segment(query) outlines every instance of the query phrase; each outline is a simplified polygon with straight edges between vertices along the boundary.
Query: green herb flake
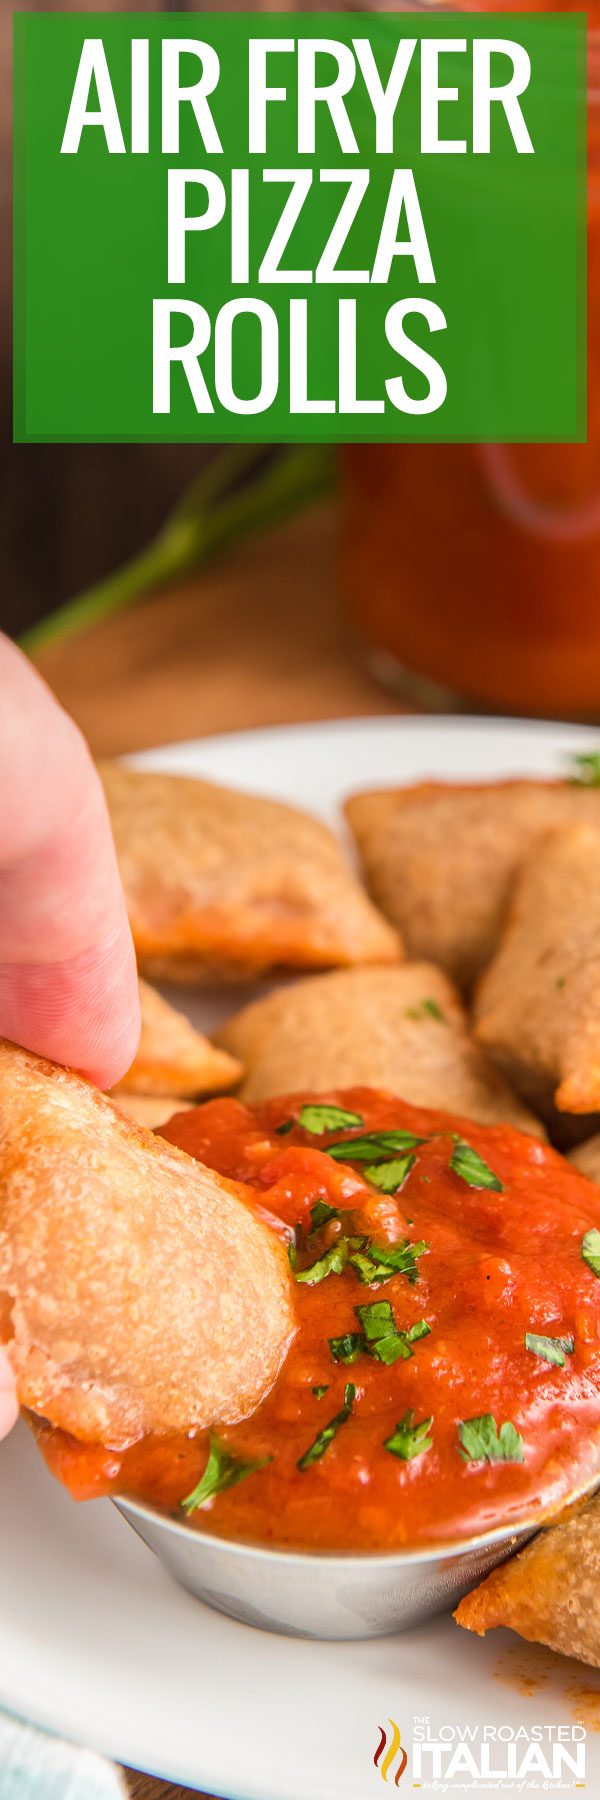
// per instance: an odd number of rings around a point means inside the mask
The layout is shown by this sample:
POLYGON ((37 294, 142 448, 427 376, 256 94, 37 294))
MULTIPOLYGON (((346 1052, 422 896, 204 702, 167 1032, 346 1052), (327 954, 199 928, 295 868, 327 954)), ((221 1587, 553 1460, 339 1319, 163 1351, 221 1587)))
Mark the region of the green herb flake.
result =
POLYGON ((376 1163, 383 1158, 412 1151, 428 1140, 403 1130, 378 1132, 328 1145, 325 1149, 325 1153, 337 1161, 376 1163))
POLYGON ((409 1461, 426 1452, 432 1447, 432 1439, 429 1435, 433 1421, 432 1416, 415 1424, 414 1410, 409 1409, 396 1426, 394 1433, 384 1442, 384 1448, 403 1461, 409 1461))
POLYGON ((565 1354, 574 1355, 574 1337, 553 1337, 530 1333, 525 1333, 525 1346, 528 1351, 544 1360, 548 1363, 560 1367, 565 1367, 565 1354))
POLYGON ((416 1158, 414 1153, 382 1163, 366 1165, 364 1169, 364 1177, 380 1191, 386 1194, 394 1194, 402 1190, 411 1171, 415 1164, 416 1158))
POLYGON ((310 1286, 318 1284, 332 1274, 341 1274, 346 1266, 348 1259, 348 1245, 346 1240, 342 1238, 338 1241, 310 1266, 300 1271, 292 1264, 296 1281, 310 1286))
POLYGON ((510 1421, 503 1422, 498 1433, 494 1417, 490 1413, 458 1422, 458 1434, 462 1448, 460 1453, 467 1462, 485 1461, 489 1463, 497 1462, 520 1463, 524 1462, 523 1440, 521 1435, 510 1421))
POLYGON ((387 1366, 391 1366, 398 1360, 409 1360, 413 1355, 404 1332, 394 1332, 369 1346, 369 1354, 376 1360, 387 1366))
POLYGON ((600 787, 600 750, 583 753, 569 753, 568 762, 571 767, 571 772, 569 778, 572 784, 596 787, 600 787))
POLYGON ((339 1216, 336 1210, 325 1202, 320 1200, 313 1205, 310 1212, 311 1223, 313 1230, 317 1230, 334 1218, 335 1219, 339 1216))
POLYGON ((211 1432, 209 1454, 202 1478, 194 1489, 180 1504, 188 1516, 197 1509, 202 1507, 216 1495, 237 1484, 270 1462, 272 1458, 266 1457, 245 1462, 232 1453, 211 1432))
POLYGON ((295 1122, 293 1119, 288 1119, 275 1128, 276 1135, 286 1135, 293 1130, 295 1122))
POLYGON ((439 1004, 433 997, 426 997, 422 1003, 422 1010, 430 1017, 439 1022, 444 1022, 446 1016, 439 1004))
POLYGON ((382 1264, 378 1264, 370 1257, 357 1249, 349 1258, 350 1263, 362 1284, 369 1286, 376 1285, 391 1279, 392 1272, 382 1264))
POLYGON ((322 1384, 313 1386, 312 1391, 313 1396, 318 1400, 322 1399, 329 1390, 329 1384, 322 1384))
POLYGON ((416 1342, 431 1334, 431 1327, 423 1318, 408 1329, 406 1333, 406 1338, 409 1343, 416 1342))
POLYGON ((410 1344, 429 1334, 430 1328, 424 1320, 419 1321, 407 1331, 398 1330, 391 1305, 387 1300, 357 1307, 355 1310, 363 1329, 365 1342, 364 1346, 368 1354, 389 1367, 399 1359, 408 1360, 412 1354, 410 1344))
POLYGON ((357 1251, 350 1256, 350 1262, 364 1285, 377 1285, 387 1281, 396 1273, 402 1273, 412 1286, 418 1278, 417 1260, 429 1247, 423 1240, 413 1243, 406 1239, 396 1245, 376 1245, 369 1242, 367 1252, 357 1251))
POLYGON ((313 1135, 320 1135, 333 1131, 361 1127, 364 1121, 360 1114, 347 1111, 334 1105, 305 1104, 300 1109, 298 1117, 298 1123, 305 1131, 313 1135))
POLYGON ((445 1022, 446 1016, 436 1000, 431 997, 427 997, 422 1000, 418 1006, 406 1009, 405 1016, 413 1020, 417 1021, 423 1017, 429 1017, 439 1022, 445 1022))
POLYGON ((328 1340, 330 1351, 334 1361, 349 1364, 356 1361, 364 1349, 364 1339, 362 1333, 354 1333, 350 1332, 328 1340))
POLYGON ((340 1410, 322 1429, 317 1435, 312 1444, 296 1463, 300 1472, 304 1472, 324 1455, 340 1427, 347 1422, 351 1415, 353 1404, 356 1394, 356 1390, 353 1384, 347 1383, 344 1392, 344 1403, 340 1410))
POLYGON ((487 1189, 499 1192, 503 1191, 503 1184, 480 1156, 465 1140, 458 1138, 450 1160, 449 1167, 458 1177, 474 1189, 487 1189))
POLYGON ((419 1258, 422 1254, 428 1250, 429 1246, 424 1240, 412 1241, 404 1238, 399 1244, 391 1245, 373 1245, 372 1250, 377 1259, 388 1266, 394 1271, 405 1273, 408 1265, 419 1258))
POLYGON ((354 1309, 360 1321, 367 1342, 374 1342, 396 1331, 396 1327, 392 1307, 388 1300, 362 1305, 354 1309))
POLYGON ((595 1275, 600 1278, 600 1230, 592 1227, 584 1236, 582 1241, 581 1252, 583 1259, 595 1275))

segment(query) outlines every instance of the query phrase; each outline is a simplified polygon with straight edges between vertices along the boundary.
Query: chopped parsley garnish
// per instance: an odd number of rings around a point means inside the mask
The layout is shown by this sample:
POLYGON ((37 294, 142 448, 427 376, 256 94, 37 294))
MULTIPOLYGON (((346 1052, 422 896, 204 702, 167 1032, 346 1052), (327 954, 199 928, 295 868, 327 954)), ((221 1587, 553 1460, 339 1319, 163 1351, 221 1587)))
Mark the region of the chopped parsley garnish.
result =
POLYGON ((522 1437, 512 1422, 507 1421, 502 1424, 498 1433, 494 1417, 490 1413, 458 1422, 458 1433, 462 1447, 460 1454, 466 1462, 486 1461, 490 1463, 495 1462, 522 1463, 524 1458, 522 1437))
POLYGON ((295 1121, 292 1119, 287 1119, 278 1126, 275 1127, 275 1133, 278 1135, 287 1135, 294 1127, 295 1121))
POLYGON ((215 1435, 211 1433, 209 1454, 203 1475, 196 1487, 180 1504, 187 1515, 206 1504, 212 1498, 226 1489, 237 1484, 256 1471, 265 1466, 273 1459, 266 1457, 245 1462, 227 1449, 215 1435))
POLYGON ((565 1367, 565 1354, 572 1355, 574 1351, 574 1340, 573 1336, 555 1337, 546 1336, 533 1333, 525 1333, 525 1348, 550 1364, 561 1367, 565 1367))
POLYGON ((315 1203, 311 1209, 310 1214, 312 1228, 316 1230, 320 1229, 323 1225, 333 1219, 338 1217, 337 1210, 325 1202, 320 1200, 315 1203))
POLYGON ((412 1354, 405 1333, 395 1331, 389 1335, 384 1337, 369 1346, 369 1353, 373 1358, 387 1366, 391 1366, 398 1360, 408 1360, 412 1354))
POLYGON ((583 1259, 595 1275, 600 1278, 600 1230, 592 1228, 583 1236, 581 1251, 583 1259))
POLYGON ((568 762, 573 767, 569 778, 572 784, 596 787, 600 787, 600 750, 582 753, 569 753, 568 762))
POLYGON ((349 1364, 356 1361, 364 1349, 364 1338, 361 1332, 349 1332, 342 1335, 328 1340, 330 1350, 334 1361, 349 1364))
POLYGON ((416 1161, 414 1153, 390 1161, 366 1165, 364 1169, 364 1177, 382 1192, 388 1194, 398 1193, 403 1187, 416 1161))
POLYGON ((415 1242, 405 1239, 398 1244, 372 1245, 371 1250, 377 1261, 389 1267, 393 1272, 408 1273, 410 1279, 416 1279, 418 1271, 411 1266, 429 1247, 423 1239, 415 1242))
POLYGON ((298 1122, 301 1127, 310 1134, 319 1135, 333 1131, 363 1126, 364 1121, 361 1115, 343 1109, 334 1105, 305 1104, 299 1109, 298 1122))
POLYGON ((439 1022, 445 1022, 446 1016, 436 1000, 431 997, 425 997, 417 1007, 406 1009, 405 1016, 413 1020, 419 1020, 422 1016, 427 1016, 439 1022))
POLYGON ((373 1133, 325 1146, 325 1153, 337 1161, 376 1163, 384 1158, 414 1150, 428 1140, 407 1131, 393 1130, 373 1133))
POLYGON ((366 1250, 356 1250, 350 1257, 350 1262, 364 1285, 377 1285, 390 1279, 394 1273, 404 1274, 412 1286, 418 1278, 417 1260, 429 1247, 423 1240, 413 1243, 406 1239, 396 1245, 376 1245, 369 1242, 366 1250))
POLYGON ((476 1151, 464 1140, 458 1137, 448 1166, 456 1175, 470 1186, 477 1189, 490 1189, 498 1192, 503 1191, 503 1184, 476 1151))
POLYGON ((355 1250, 350 1259, 351 1265, 357 1274, 362 1284, 369 1286, 390 1279, 390 1272, 384 1269, 384 1265, 378 1265, 369 1257, 362 1252, 355 1250))
POLYGON ((418 1341, 431 1333, 431 1327, 423 1318, 411 1326, 406 1333, 407 1341, 410 1343, 418 1341))
POLYGON ((344 1403, 340 1410, 322 1429, 317 1435, 312 1444, 296 1463, 300 1472, 304 1472, 324 1455, 340 1427, 350 1418, 357 1389, 349 1382, 344 1389, 344 1403))
POLYGON ((312 1393, 316 1400, 320 1400, 329 1390, 329 1384, 321 1384, 313 1387, 312 1389, 312 1393))
POLYGON ((299 1270, 295 1267, 291 1257, 292 1266, 296 1281, 310 1286, 318 1284, 332 1274, 341 1274, 346 1266, 348 1259, 348 1243, 345 1238, 341 1238, 311 1265, 303 1270, 299 1270))
POLYGON ((387 1300, 358 1307, 355 1310, 363 1328, 365 1343, 365 1348, 370 1356, 390 1366, 398 1359, 408 1360, 412 1353, 406 1340, 406 1335, 397 1329, 391 1304, 387 1300))
MULTIPOLYGON (((326 1202, 319 1200, 312 1207, 310 1213, 311 1229, 307 1232, 301 1223, 297 1224, 293 1230, 291 1241, 288 1247, 288 1256, 292 1269, 296 1274, 299 1258, 303 1258, 307 1269, 309 1266, 307 1259, 316 1250, 320 1250, 319 1263, 325 1250, 329 1251, 330 1245, 327 1240, 319 1242, 319 1235, 323 1227, 333 1221, 339 1221, 339 1213, 326 1202)), ((346 1262, 346 1250, 342 1253, 343 1261, 339 1270, 335 1266, 333 1272, 339 1273, 346 1262)), ((336 1244, 346 1240, 336 1238, 336 1244)), ((315 1261, 311 1267, 317 1266, 315 1261)), ((328 1268, 325 1273, 332 1272, 328 1268)))
POLYGON ((389 1280, 396 1273, 402 1273, 412 1285, 418 1279, 417 1260, 429 1247, 423 1240, 412 1242, 406 1238, 395 1244, 375 1244, 365 1235, 348 1235, 344 1232, 311 1263, 306 1263, 306 1257, 314 1247, 314 1241, 320 1229, 334 1219, 339 1221, 340 1214, 320 1200, 311 1210, 312 1231, 307 1235, 299 1224, 295 1229, 292 1240, 288 1247, 288 1258, 296 1280, 306 1285, 316 1285, 332 1274, 342 1274, 348 1263, 354 1269, 363 1285, 376 1285, 389 1280), (298 1268, 299 1257, 305 1261, 305 1267, 298 1268))
MULTIPOLYGON (((410 1344, 429 1334, 430 1329, 425 1320, 418 1321, 406 1331, 397 1328, 391 1304, 385 1300, 357 1307, 355 1311, 362 1327, 362 1334, 348 1334, 357 1355, 362 1351, 390 1367, 398 1359, 408 1360, 412 1354, 410 1344)), ((343 1342, 347 1340, 330 1340, 330 1346, 335 1342, 343 1342)))
POLYGON ((375 1342, 395 1331, 396 1329, 391 1303, 387 1301, 380 1301, 360 1306, 355 1309, 362 1326, 365 1338, 370 1342, 375 1342))
POLYGON ((384 1443, 384 1448, 402 1460, 409 1461, 432 1448, 432 1439, 429 1434, 433 1421, 432 1416, 415 1424, 414 1410, 409 1408, 397 1425, 394 1432, 384 1443))

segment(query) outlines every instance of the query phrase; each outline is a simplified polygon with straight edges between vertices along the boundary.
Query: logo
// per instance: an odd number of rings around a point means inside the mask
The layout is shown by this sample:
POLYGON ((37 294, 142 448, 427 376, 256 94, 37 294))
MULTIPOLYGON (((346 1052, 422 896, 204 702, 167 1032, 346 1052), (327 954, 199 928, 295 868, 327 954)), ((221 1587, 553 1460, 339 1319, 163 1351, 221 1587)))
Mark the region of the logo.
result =
POLYGON ((515 1783, 522 1792, 571 1794, 573 1786, 584 1789, 586 1774, 586 1729, 580 1724, 513 1725, 506 1723, 440 1723, 428 1717, 413 1717, 406 1749, 402 1743, 399 1725, 389 1717, 386 1726, 378 1725, 379 1738, 372 1762, 382 1780, 398 1787, 411 1755, 413 1784, 425 1792, 478 1792, 515 1793, 515 1783))
POLYGON ((383 1780, 387 1782, 395 1761, 398 1759, 398 1764, 394 1778, 394 1784, 397 1788, 407 1766, 408 1758, 406 1749, 402 1746, 399 1728, 396 1722, 390 1718, 387 1722, 391 1728, 391 1737, 386 1731, 384 1727, 379 1726, 380 1740, 373 1758, 374 1765, 379 1768, 379 1772, 383 1780))

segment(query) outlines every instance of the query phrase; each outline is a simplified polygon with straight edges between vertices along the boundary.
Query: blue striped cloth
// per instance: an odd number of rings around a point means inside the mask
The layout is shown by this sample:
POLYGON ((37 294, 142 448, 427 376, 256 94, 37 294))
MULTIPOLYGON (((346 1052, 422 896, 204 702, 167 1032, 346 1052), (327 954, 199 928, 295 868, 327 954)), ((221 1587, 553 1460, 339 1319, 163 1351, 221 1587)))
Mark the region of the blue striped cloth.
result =
POLYGON ((0 1711, 0 1800, 125 1800, 126 1790, 124 1780, 116 1768, 95 1752, 79 1748, 0 1711))

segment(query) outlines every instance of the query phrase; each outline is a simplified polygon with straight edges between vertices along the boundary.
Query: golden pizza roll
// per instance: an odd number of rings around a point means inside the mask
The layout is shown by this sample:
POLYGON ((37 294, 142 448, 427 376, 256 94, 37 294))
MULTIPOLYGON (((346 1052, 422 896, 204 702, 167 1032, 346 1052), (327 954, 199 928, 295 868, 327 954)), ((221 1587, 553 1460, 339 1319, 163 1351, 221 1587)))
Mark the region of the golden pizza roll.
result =
POLYGON ((521 863, 551 829, 580 820, 600 828, 600 789, 567 782, 512 781, 473 785, 426 783, 411 787, 361 793, 350 798, 345 809, 356 839, 369 888, 379 906, 401 933, 408 957, 429 959, 440 964, 462 989, 468 989, 495 953, 513 880, 521 863))
POLYGON ((398 935, 379 914, 343 861, 334 837, 322 822, 290 806, 193 779, 133 769, 109 762, 101 768, 138 960, 143 972, 175 980, 201 982, 216 978, 247 979, 274 967, 319 967, 398 958, 398 935))
POLYGON ((454 1616, 460 1625, 480 1635, 495 1627, 508 1627, 529 1641, 540 1642, 561 1653, 600 1667, 600 1497, 579 1513, 542 1532, 516 1556, 491 1572, 481 1585, 461 1602, 454 1616))
POLYGON ((284 1248, 251 1210, 249 1191, 218 1176, 170 1144, 126 1119, 112 1101, 74 1074, 0 1040, 0 1331, 16 1374, 19 1402, 80 1439, 121 1447, 149 1432, 166 1433, 240 1420, 252 1411, 274 1381, 294 1328, 289 1276, 284 1248))
POLYGON ((569 1159, 582 1173, 592 1180, 600 1183, 600 1132, 582 1143, 570 1152, 569 1159))
POLYGON ((137 1094, 114 1090, 112 1095, 121 1112, 138 1124, 152 1130, 157 1130, 171 1119, 175 1114, 194 1110, 194 1102, 172 1095, 137 1094))
POLYGON ((531 1104, 547 1113, 553 1102, 560 1112, 591 1113, 600 1106, 600 833, 581 823, 551 833, 528 859, 517 880, 499 949, 479 985, 475 1004, 476 1036, 531 1104))
POLYGON ((416 1105, 432 1106, 486 1123, 508 1122, 532 1133, 542 1134, 538 1122, 512 1093, 471 1036, 457 992, 440 969, 425 963, 339 971, 299 981, 251 1004, 220 1028, 217 1039, 246 1065, 246 1075, 240 1097, 251 1103, 284 1093, 365 1085, 385 1089, 416 1105))
POLYGON ((193 1096, 226 1090, 239 1081, 242 1072, 240 1063, 215 1046, 191 1024, 187 1017, 172 1006, 147 982, 140 980, 141 1034, 135 1059, 126 1075, 113 1091, 117 1098, 122 1094, 193 1096))

